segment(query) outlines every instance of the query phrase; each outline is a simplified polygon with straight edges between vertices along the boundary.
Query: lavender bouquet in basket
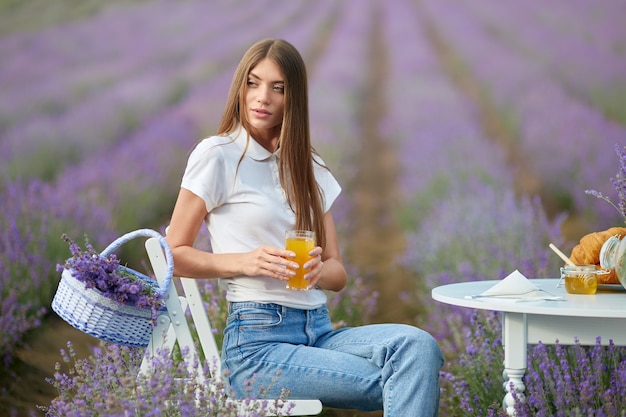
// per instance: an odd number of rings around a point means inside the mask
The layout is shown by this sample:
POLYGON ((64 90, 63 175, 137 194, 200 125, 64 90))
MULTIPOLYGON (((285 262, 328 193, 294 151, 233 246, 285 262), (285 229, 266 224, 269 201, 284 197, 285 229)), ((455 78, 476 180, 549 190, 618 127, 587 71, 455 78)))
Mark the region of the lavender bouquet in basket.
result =
POLYGON ((162 296, 146 276, 140 277, 138 272, 120 265, 120 261, 114 253, 104 257, 96 252, 86 238, 84 251, 65 234, 61 237, 68 243, 72 257, 67 260, 64 265, 57 264, 57 271, 61 272, 65 269, 70 270, 73 277, 85 284, 85 288, 93 288, 101 292, 104 296, 120 303, 133 305, 139 308, 150 308, 155 319, 162 296))
POLYGON ((156 232, 148 229, 142 229, 124 235, 111 244, 101 253, 97 253, 85 238, 85 251, 66 235, 62 237, 69 245, 71 256, 63 265, 57 265, 57 270, 63 273, 51 307, 63 319, 77 329, 103 340, 131 346, 147 346, 152 330, 172 280, 173 264, 171 252, 164 238, 156 232), (121 265, 119 260, 113 251, 135 237, 143 237, 158 238, 163 249, 167 266, 167 271, 162 288, 155 281, 136 271, 121 265))

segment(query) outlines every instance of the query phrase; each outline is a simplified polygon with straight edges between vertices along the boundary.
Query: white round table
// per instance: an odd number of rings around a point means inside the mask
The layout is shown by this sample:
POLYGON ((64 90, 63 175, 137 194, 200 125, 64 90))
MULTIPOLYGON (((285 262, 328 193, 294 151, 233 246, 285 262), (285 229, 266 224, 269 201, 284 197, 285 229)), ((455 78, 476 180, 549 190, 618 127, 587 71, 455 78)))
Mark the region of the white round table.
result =
POLYGON ((541 342, 545 344, 574 344, 576 339, 583 345, 595 345, 599 336, 602 344, 608 344, 611 339, 615 345, 626 346, 626 291, 621 285, 601 285, 595 295, 580 295, 568 294, 563 287, 557 288, 558 279, 530 279, 539 288, 555 296, 564 297, 563 301, 534 301, 487 298, 467 298, 468 296, 480 294, 496 284, 499 280, 464 282, 440 286, 432 289, 432 298, 440 302, 457 306, 502 312, 502 339, 504 351, 504 368, 506 393, 503 402, 503 406, 509 415, 514 415, 514 400, 511 394, 511 384, 522 393, 525 389, 522 379, 526 369, 527 344, 541 342))

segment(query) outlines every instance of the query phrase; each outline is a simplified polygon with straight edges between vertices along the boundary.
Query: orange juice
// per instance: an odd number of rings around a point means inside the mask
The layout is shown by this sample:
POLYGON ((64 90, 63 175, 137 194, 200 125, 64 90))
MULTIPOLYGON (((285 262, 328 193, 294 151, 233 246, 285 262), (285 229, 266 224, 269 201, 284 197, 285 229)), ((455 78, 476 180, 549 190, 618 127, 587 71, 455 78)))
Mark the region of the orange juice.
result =
POLYGON ((309 281, 304 278, 306 272, 303 268, 303 265, 312 258, 308 253, 315 248, 315 241, 314 232, 295 230, 286 232, 286 249, 292 251, 296 254, 294 261, 300 265, 295 275, 288 280, 286 288, 293 290, 308 290, 309 281))

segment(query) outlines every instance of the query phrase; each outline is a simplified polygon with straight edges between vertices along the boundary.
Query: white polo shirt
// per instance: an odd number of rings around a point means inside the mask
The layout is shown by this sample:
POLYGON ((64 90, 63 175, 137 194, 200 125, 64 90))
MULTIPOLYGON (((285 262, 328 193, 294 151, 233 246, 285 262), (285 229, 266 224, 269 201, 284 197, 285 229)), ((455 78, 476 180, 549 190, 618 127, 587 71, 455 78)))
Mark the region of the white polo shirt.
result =
MULTIPOLYGON (((285 231, 295 227, 295 215, 288 205, 286 195, 280 183, 278 166, 279 150, 272 154, 251 138, 246 150, 247 133, 242 127, 229 136, 212 136, 201 141, 192 152, 189 158, 181 186, 197 195, 204 200, 208 214, 205 220, 208 230, 213 253, 239 253, 251 251, 262 245, 285 247, 285 231)), ((220 279, 220 286, 226 290, 226 300, 233 302, 249 301, 281 304, 292 308, 311 309, 318 308, 326 302, 326 296, 322 290, 296 291, 286 290, 284 282, 263 276, 238 276, 220 279)), ((324 212, 328 211, 342 189, 332 174, 324 167, 314 163, 315 177, 323 192, 323 202, 324 212)), ((323 165, 323 161, 317 157, 316 161, 323 165)))

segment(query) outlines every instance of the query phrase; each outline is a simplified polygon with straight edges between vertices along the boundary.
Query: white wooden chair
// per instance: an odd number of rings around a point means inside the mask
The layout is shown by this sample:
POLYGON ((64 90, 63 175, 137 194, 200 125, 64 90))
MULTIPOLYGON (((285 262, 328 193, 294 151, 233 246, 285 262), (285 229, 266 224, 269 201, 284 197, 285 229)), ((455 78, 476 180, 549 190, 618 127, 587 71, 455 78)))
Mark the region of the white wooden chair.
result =
MULTIPOLYGON (((151 359, 156 353, 158 349, 166 349, 171 353, 177 341, 180 348, 187 347, 189 354, 187 362, 191 368, 198 357, 194 341, 185 313, 188 307, 196 327, 200 346, 206 360, 215 362, 216 369, 211 378, 221 380, 220 355, 219 350, 214 337, 208 315, 204 308, 201 296, 195 279, 185 278, 180 278, 181 287, 184 294, 179 294, 177 286, 172 283, 166 303, 167 312, 159 315, 141 365, 140 372, 145 373, 150 372, 151 359)), ((156 278, 161 285, 167 274, 167 263, 159 239, 151 238, 144 243, 156 278)), ((290 415, 297 416, 307 416, 320 414, 322 410, 322 403, 318 400, 287 398, 287 403, 293 403, 294 407, 290 411, 290 415)), ((200 373, 199 378, 204 380, 205 376, 200 373)))

